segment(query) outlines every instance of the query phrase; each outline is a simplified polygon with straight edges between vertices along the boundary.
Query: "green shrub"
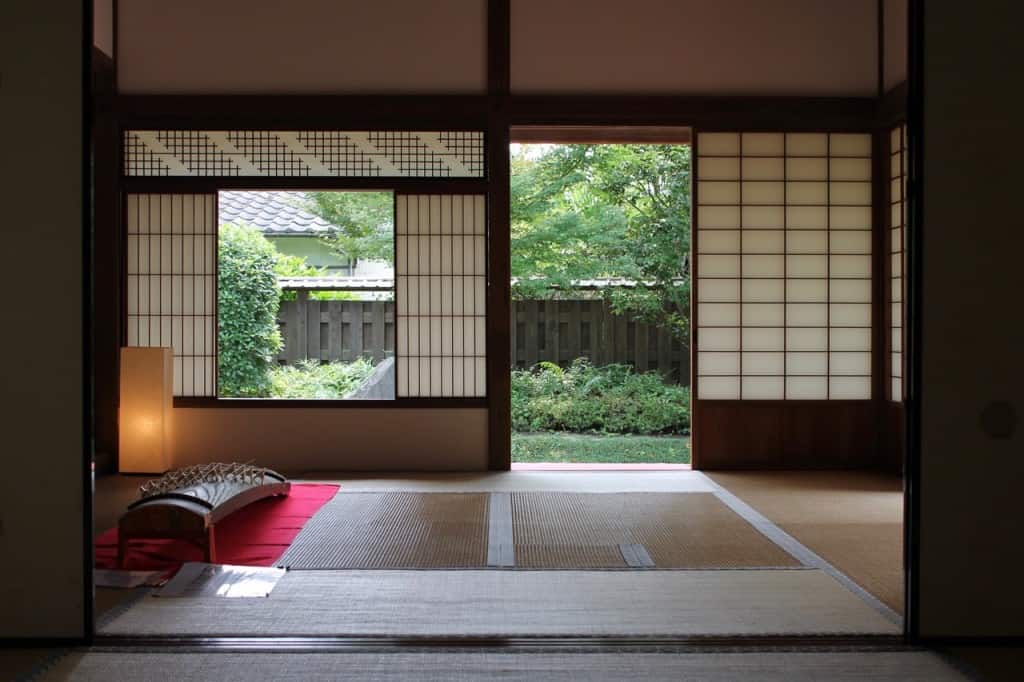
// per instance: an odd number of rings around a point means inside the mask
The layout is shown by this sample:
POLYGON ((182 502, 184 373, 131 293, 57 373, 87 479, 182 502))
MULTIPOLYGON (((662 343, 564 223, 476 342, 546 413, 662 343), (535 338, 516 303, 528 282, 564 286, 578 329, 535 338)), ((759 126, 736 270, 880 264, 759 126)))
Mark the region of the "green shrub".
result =
POLYGON ((219 343, 219 360, 218 377, 220 395, 232 397, 266 397, 270 390, 269 372, 282 345, 277 319, 281 292, 275 274, 277 250, 258 230, 247 226, 226 224, 219 227, 218 325, 219 343))
MULTIPOLYGON (((294 255, 277 252, 274 270, 275 274, 278 278, 285 277, 321 277, 325 275, 324 269, 309 265, 305 256, 294 255)), ((281 291, 280 302, 293 301, 297 299, 296 291, 281 291)))
POLYGON ((315 361, 304 361, 295 366, 278 366, 270 370, 270 393, 273 398, 304 399, 342 399, 361 386, 374 369, 371 361, 361 358, 349 363, 329 363, 321 364, 315 361))
MULTIPOLYGON (((305 256, 285 254, 278 252, 275 267, 275 273, 278 278, 285 277, 299 277, 314 278, 329 277, 326 268, 310 265, 305 256)), ((309 292, 309 300, 357 300, 357 296, 349 291, 314 291, 309 292)), ((281 302, 298 300, 296 291, 282 291, 281 302)))
POLYGON ((686 433, 689 429, 689 388, 665 384, 661 376, 654 372, 637 374, 629 366, 614 364, 596 368, 583 358, 578 358, 567 370, 546 361, 529 370, 517 370, 512 373, 512 422, 514 431, 542 431, 549 430, 585 432, 649 434, 670 433, 686 433))

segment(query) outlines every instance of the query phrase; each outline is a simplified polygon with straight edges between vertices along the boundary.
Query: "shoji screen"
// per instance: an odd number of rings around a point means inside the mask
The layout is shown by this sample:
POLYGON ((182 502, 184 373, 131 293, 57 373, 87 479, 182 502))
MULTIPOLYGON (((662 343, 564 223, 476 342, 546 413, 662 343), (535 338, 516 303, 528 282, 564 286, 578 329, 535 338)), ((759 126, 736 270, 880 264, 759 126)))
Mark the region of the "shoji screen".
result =
POLYGON ((865 134, 789 133, 701 133, 697 141, 697 397, 704 400, 727 399, 867 399, 871 397, 871 135, 865 134))
POLYGON ((125 246, 126 266, 126 344, 132 346, 172 347, 174 351, 174 396, 216 396, 216 235, 216 194, 128 194, 126 200, 127 241, 125 246))
POLYGON ((890 400, 902 401, 904 397, 903 373, 904 364, 903 350, 905 305, 903 272, 905 267, 906 227, 906 208, 905 204, 906 184, 906 176, 904 169, 906 146, 906 126, 900 126, 890 131, 890 316, 890 400))
POLYGON ((486 203, 484 195, 396 195, 396 236, 397 380, 399 397, 481 397, 486 395, 486 203))

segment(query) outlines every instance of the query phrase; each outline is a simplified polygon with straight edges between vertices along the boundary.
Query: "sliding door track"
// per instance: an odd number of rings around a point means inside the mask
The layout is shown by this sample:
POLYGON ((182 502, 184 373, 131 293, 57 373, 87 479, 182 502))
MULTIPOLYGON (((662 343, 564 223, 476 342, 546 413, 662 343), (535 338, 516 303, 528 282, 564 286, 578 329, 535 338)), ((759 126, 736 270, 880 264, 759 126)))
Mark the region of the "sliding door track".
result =
POLYGON ((459 637, 347 637, 341 636, 267 637, 114 636, 97 634, 93 642, 93 649, 141 649, 158 651, 164 649, 231 652, 337 652, 395 650, 409 651, 468 650, 520 652, 587 651, 674 652, 679 653, 730 650, 798 650, 802 651, 865 650, 913 650, 901 635, 821 636, 721 636, 669 638, 571 637, 491 638, 459 637))

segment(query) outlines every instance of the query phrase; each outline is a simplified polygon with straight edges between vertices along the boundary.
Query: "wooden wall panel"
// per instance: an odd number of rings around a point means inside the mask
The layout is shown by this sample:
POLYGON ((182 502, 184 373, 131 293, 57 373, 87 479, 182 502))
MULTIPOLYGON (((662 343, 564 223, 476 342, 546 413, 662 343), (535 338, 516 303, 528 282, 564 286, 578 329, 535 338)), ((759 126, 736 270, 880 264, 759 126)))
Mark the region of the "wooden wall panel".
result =
POLYGON ((133 0, 118 3, 119 89, 122 93, 205 94, 326 94, 330 93, 367 94, 484 94, 486 87, 486 0, 437 0, 411 3, 406 0, 293 0, 287 3, 234 0, 179 0, 171 4, 162 0, 133 0))
POLYGON ((795 468, 856 468, 873 465, 877 458, 877 430, 875 426, 877 412, 873 403, 862 401, 838 402, 832 401, 826 404, 790 404, 785 408, 783 418, 783 449, 781 454, 784 466, 795 468))
POLYGON ((782 468, 781 454, 784 450, 782 427, 785 403, 777 402, 758 403, 745 401, 705 401, 693 403, 693 465, 696 469, 763 468, 782 468))
POLYGON ((890 90, 907 80, 908 39, 908 0, 884 0, 884 12, 883 16, 884 26, 884 90, 890 90))
POLYGON ((2 409, 4 471, 0 479, 0 637, 7 646, 39 644, 42 638, 83 639, 92 620, 91 586, 85 570, 92 527, 87 511, 91 430, 85 426, 91 411, 91 371, 83 350, 89 350, 91 317, 88 300, 87 230, 90 226, 88 172, 89 143, 83 85, 84 47, 89 25, 84 2, 43 3, 36 0, 3 0, 0 4, 0 111, 2 116, 0 178, 3 189, 4 262, 0 277, 7 293, 0 351, 6 359, 0 380, 0 405, 2 409))
POLYGON ((730 469, 832 469, 878 467, 879 461, 877 409, 874 403, 863 401, 816 401, 812 402, 750 401, 703 401, 695 404, 693 437, 694 467, 703 470, 730 469))
POLYGON ((844 2, 753 0, 631 0, 517 0, 511 3, 511 87, 513 93, 670 94, 874 95, 877 85, 876 0, 848 0, 844 2))
POLYGON ((488 410, 480 408, 367 408, 346 410, 333 407, 308 406, 302 409, 279 408, 262 401, 263 407, 175 408, 173 467, 179 467, 210 462, 212 452, 219 461, 251 461, 290 475, 304 472, 347 471, 484 471, 488 466, 488 410))

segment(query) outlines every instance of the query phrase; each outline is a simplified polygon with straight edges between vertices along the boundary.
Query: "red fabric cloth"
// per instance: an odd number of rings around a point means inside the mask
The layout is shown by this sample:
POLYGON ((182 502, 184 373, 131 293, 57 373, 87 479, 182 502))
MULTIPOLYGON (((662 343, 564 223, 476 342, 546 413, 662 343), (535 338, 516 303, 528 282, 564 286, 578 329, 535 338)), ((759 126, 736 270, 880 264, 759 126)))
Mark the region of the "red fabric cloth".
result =
MULTIPOLYGON (((339 489, 339 485, 321 484, 292 484, 289 496, 263 499, 235 512, 216 525, 216 558, 218 563, 236 565, 273 566, 306 523, 339 489)), ((180 540, 154 539, 133 539, 129 545, 126 569, 176 571, 185 561, 203 561, 202 550, 191 543, 180 540)), ((97 568, 117 569, 118 532, 115 527, 101 534, 95 541, 95 564, 97 568)))

